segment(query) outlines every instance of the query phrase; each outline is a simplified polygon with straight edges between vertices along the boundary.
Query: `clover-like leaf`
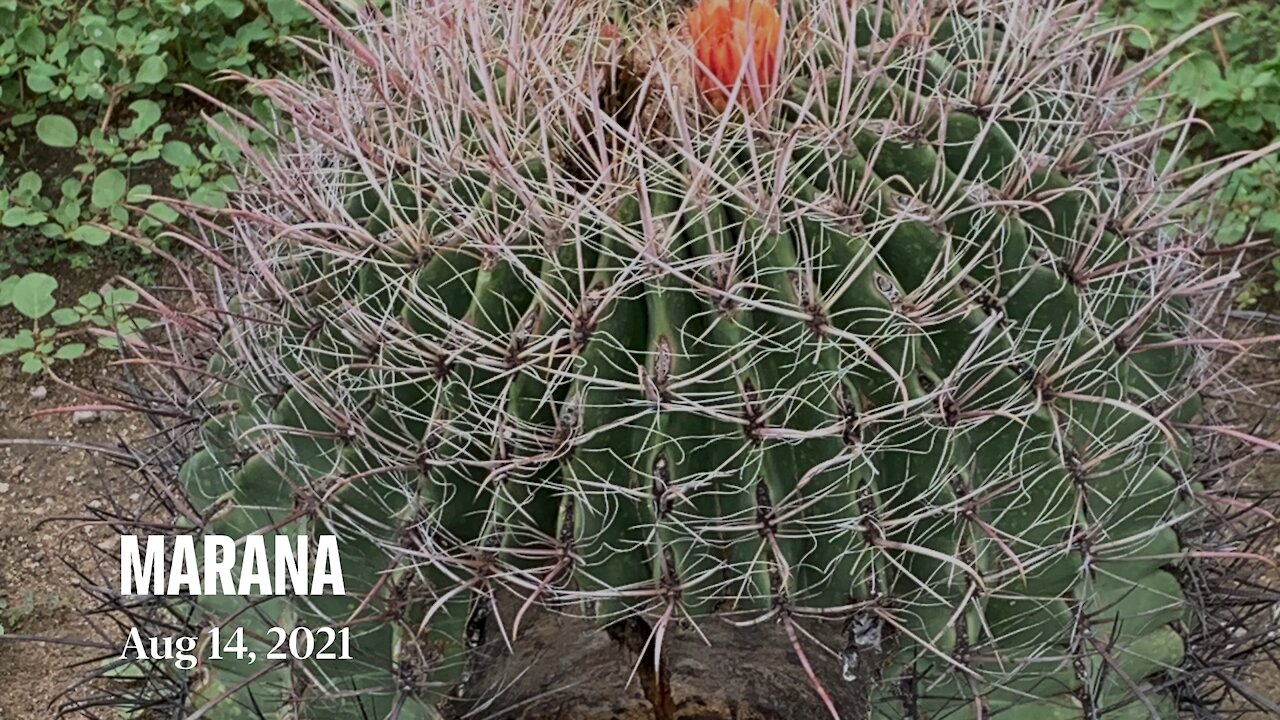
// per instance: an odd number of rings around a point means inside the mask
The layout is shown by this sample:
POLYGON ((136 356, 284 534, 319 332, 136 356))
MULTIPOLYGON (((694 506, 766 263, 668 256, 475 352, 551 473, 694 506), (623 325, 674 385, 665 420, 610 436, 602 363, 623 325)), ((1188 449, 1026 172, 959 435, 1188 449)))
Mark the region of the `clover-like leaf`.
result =
POLYGON ((81 296, 77 301, 80 306, 88 310, 92 310, 96 309, 102 305, 102 298, 97 292, 90 292, 81 296))
POLYGON ((105 244, 110 238, 110 234, 105 230, 99 227, 90 225, 79 225, 69 234, 70 238, 91 246, 100 246, 105 244))
POLYGON ((37 121, 36 128, 37 137, 45 144, 51 147, 60 148, 74 147, 78 141, 78 130, 71 120, 61 115, 52 114, 43 116, 37 121))
POLYGON ((137 303, 139 296, 135 290, 128 288, 115 288, 104 291, 103 296, 103 300, 107 305, 117 309, 122 309, 137 303))
POLYGON ((157 123, 162 116, 161 106, 153 100, 147 99, 141 99, 131 102, 129 108, 135 113, 135 118, 130 127, 135 133, 141 133, 157 123))
MULTIPOLYGON (((18 48, 29 55, 38 56, 44 54, 47 46, 47 39, 45 34, 35 22, 29 22, 19 31, 15 37, 16 44, 18 48)), ((31 20, 36 19, 33 14, 31 20)))
POLYGON ((56 86, 52 76, 56 72, 56 68, 50 68, 39 66, 33 67, 27 74, 26 79, 28 88, 36 93, 45 94, 52 92, 56 86))
POLYGON ((22 354, 21 359, 22 363, 21 368, 24 373, 31 374, 35 374, 41 372, 45 366, 45 362, 42 357, 32 352, 22 354))
POLYGON ((83 356, 87 349, 85 343, 69 343, 59 347, 53 356, 59 360, 74 360, 83 356))
POLYGON ((19 227, 29 224, 29 219, 31 214, 29 210, 19 206, 7 208, 0 216, 0 225, 7 227, 19 227))
POLYGON ((158 83, 164 79, 168 71, 167 65, 162 56, 154 56, 154 55, 145 59, 139 68, 135 77, 136 82, 140 83, 153 85, 158 83))
POLYGON ((50 317, 58 326, 68 326, 77 324, 80 320, 80 315, 75 309, 69 308, 58 308, 51 313, 50 317))
POLYGON ((127 182, 122 172, 114 168, 110 168, 99 173, 94 180, 91 193, 91 202, 95 208, 103 209, 111 207, 124 198, 127 190, 127 182))
POLYGON ((57 280, 47 274, 36 272, 25 274, 15 285, 12 290, 11 302, 14 308, 27 317, 33 319, 38 319, 48 314, 56 305, 53 295, 58 286, 57 280))
POLYGON ((179 168, 184 168, 199 163, 189 144, 182 141, 170 141, 165 143, 161 152, 161 158, 170 165, 179 168))

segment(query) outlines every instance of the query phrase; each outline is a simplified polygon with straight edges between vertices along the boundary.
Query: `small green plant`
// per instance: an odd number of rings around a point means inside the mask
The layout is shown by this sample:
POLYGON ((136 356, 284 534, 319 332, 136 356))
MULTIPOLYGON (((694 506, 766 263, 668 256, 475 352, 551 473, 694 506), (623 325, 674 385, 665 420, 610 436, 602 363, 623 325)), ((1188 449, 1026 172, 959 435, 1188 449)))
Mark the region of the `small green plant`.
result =
POLYGON ((144 260, 151 242, 161 242, 157 229, 177 219, 177 213, 154 195, 182 197, 218 207, 235 183, 225 169, 232 149, 219 142, 177 85, 190 84, 215 95, 228 96, 214 80, 217 72, 232 70, 252 74, 296 68, 297 50, 284 38, 307 34, 314 21, 297 0, 268 0, 262 3, 237 0, 163 0, 142 5, 121 0, 99 0, 69 4, 53 0, 0 0, 0 137, 0 224, 9 229, 0 248, 0 271, 51 264, 84 269, 105 258, 129 265, 140 279, 149 280, 150 268, 144 260), (142 243, 121 241, 127 232, 142 243))
MULTIPOLYGON (((1171 71, 1167 90, 1173 106, 1165 109, 1180 117, 1190 108, 1209 126, 1191 134, 1188 162, 1266 147, 1280 139, 1280 53, 1280 6, 1268 0, 1118 0, 1111 8, 1117 15, 1142 28, 1131 33, 1128 41, 1139 49, 1148 49, 1183 34, 1199 23, 1226 12, 1240 16, 1194 38, 1183 52, 1175 53, 1154 72, 1171 71)), ((1249 237, 1280 238, 1280 161, 1272 155, 1233 173, 1218 196, 1226 213, 1214 239, 1221 245, 1234 245, 1249 237)))
POLYGON ((1270 298, 1280 294, 1280 259, 1272 260, 1270 276, 1263 276, 1254 279, 1245 286, 1236 297, 1236 304, 1242 308, 1250 308, 1258 305, 1270 298))
POLYGON ((135 337, 150 324, 146 319, 132 317, 128 310, 139 300, 136 292, 126 288, 105 288, 100 292, 91 292, 81 295, 73 305, 60 306, 54 296, 59 284, 56 279, 44 273, 33 272, 23 275, 10 275, 0 282, 0 307, 11 307, 32 323, 9 336, 0 337, 0 355, 16 354, 24 372, 31 374, 39 373, 56 363, 79 359, 92 351, 85 339, 92 327, 110 332, 97 334, 96 347, 103 349, 117 349, 121 338, 135 337))

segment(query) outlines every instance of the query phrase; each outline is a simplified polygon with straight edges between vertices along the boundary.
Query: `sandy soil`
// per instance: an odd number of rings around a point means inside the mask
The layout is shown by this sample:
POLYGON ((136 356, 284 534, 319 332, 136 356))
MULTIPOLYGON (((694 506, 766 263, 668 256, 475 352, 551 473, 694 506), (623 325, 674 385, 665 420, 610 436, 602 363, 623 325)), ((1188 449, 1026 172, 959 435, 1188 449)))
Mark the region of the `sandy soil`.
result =
MULTIPOLYGON (((1255 392, 1238 394, 1224 411, 1224 416, 1235 416, 1237 425, 1250 431, 1258 437, 1274 442, 1280 442, 1280 348, 1269 342, 1265 347, 1261 346, 1234 366, 1231 374, 1242 385, 1256 388, 1255 392)), ((1245 490, 1280 493, 1280 454, 1272 453, 1260 458, 1236 478, 1235 482, 1245 490)), ((1280 656, 1276 655, 1274 641, 1270 658, 1259 658, 1243 678, 1260 696, 1280 705, 1280 656)), ((1280 308, 1272 308, 1270 321, 1245 323, 1237 321, 1232 323, 1226 335, 1239 338, 1280 335, 1280 308)), ((1262 549, 1273 561, 1280 563, 1280 526, 1274 527, 1262 549)), ((1259 565, 1260 584, 1274 592, 1280 588, 1280 568, 1268 569, 1259 565)), ((1264 720, 1278 715, 1250 709, 1242 715, 1248 720, 1264 720)), ((1278 632, 1275 628, 1280 606, 1271 610, 1272 638, 1278 632)), ((1275 513, 1280 503, 1272 502, 1269 508, 1275 513)))
MULTIPOLYGON (((87 569, 106 557, 95 553, 95 545, 115 538, 104 528, 75 519, 89 517, 107 494, 117 495, 135 482, 128 472, 83 450, 47 445, 0 445, 0 622, 9 640, 0 640, 0 718, 37 719, 56 717, 66 691, 85 667, 77 664, 94 662, 119 640, 99 637, 83 614, 92 608, 91 598, 81 590, 81 578, 73 568, 87 569), (48 638, 42 642, 15 642, 12 637, 37 636, 48 638)), ((40 414, 58 407, 83 403, 85 399, 45 378, 35 378, 17 372, 10 357, 0 359, 0 442, 21 438, 111 445, 142 432, 142 420, 101 413, 74 422, 71 414, 40 414)), ((73 368, 72 380, 91 379, 105 371, 105 358, 92 358, 73 368)))

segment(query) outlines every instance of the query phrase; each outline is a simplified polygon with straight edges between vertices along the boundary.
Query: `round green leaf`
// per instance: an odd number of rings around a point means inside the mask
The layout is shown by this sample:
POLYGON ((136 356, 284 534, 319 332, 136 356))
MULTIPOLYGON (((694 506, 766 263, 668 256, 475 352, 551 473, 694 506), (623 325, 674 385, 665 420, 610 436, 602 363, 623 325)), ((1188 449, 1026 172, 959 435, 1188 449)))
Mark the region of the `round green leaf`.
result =
POLYGON ((129 186, 126 198, 127 202, 132 203, 140 203, 152 194, 152 188, 150 184, 144 183, 129 186))
POLYGON ((105 291, 104 298, 104 302, 109 305, 126 306, 132 305, 137 303, 139 296, 137 292, 129 288, 113 288, 105 291))
POLYGON ((191 195, 191 199, 195 202, 213 208, 222 208, 226 207, 227 199, 226 194, 217 189, 209 184, 205 184, 196 189, 191 195))
POLYGON ((138 99, 128 105, 136 117, 130 127, 137 132, 141 132, 151 127, 160 120, 162 113, 160 105, 151 99, 138 99))
POLYGON ((306 5, 295 0, 267 0, 267 9, 275 21, 284 24, 302 22, 308 19, 309 14, 306 5))
POLYGON ((26 224, 29 213, 26 208, 18 207, 10 207, 4 211, 0 218, 0 225, 7 227, 19 227, 26 224))
MULTIPOLYGON (((30 55, 43 55, 47 46, 47 39, 43 31, 36 24, 32 23, 24 26, 17 34, 15 39, 18 48, 30 55)), ((30 16, 34 19, 35 15, 30 16)))
POLYGON ((33 272, 23 276, 13 288, 12 301, 13 307, 28 318, 35 319, 41 318, 54 309, 56 303, 53 297, 53 293, 59 285, 53 277, 43 273, 33 272))
POLYGON ((82 357, 86 351, 86 345, 82 343, 69 343, 58 348, 54 356, 58 360, 73 360, 82 357))
POLYGON ((229 19, 234 19, 238 17, 243 13, 244 7, 243 3, 239 0, 214 0, 214 6, 221 10, 225 17, 229 19))
POLYGON ((94 180, 91 192, 91 202, 94 207, 102 209, 111 207, 124 198, 127 190, 127 184, 123 173, 113 167, 99 173, 94 180))
POLYGON ((50 317, 59 326, 67 326, 74 325, 80 322, 80 315, 75 309, 69 308, 58 308, 51 313, 50 317))
POLYGON ((173 208, 166 204, 161 202, 155 202, 148 206, 148 213, 165 222, 172 223, 178 221, 179 215, 173 208))
POLYGON ((164 145, 161 152, 161 158, 167 163, 175 167, 182 168, 192 165, 197 164, 197 159, 188 143, 176 140, 167 142, 164 145))
POLYGON ((33 171, 28 171, 18 178, 17 188, 18 192, 26 196, 32 197, 38 194, 43 186, 43 178, 37 173, 33 171))
POLYGON ((80 63, 85 70, 90 73, 90 77, 97 77, 101 74, 106 63, 106 54, 98 47, 90 46, 81 52, 79 59, 80 63))
POLYGON ((36 130, 38 138, 47 145, 58 148, 65 148, 74 147, 78 140, 78 131, 70 119, 60 115, 44 115, 37 121, 36 130))
POLYGON ((167 74, 167 65, 162 56, 152 56, 144 60, 135 77, 136 82, 147 84, 156 84, 163 80, 167 74))
POLYGON ((100 246, 106 243, 109 239, 110 235, 107 231, 95 226, 85 225, 80 225, 73 230, 70 234, 71 238, 80 242, 93 246, 100 246))
POLYGON ((27 73, 27 86, 34 92, 42 94, 49 93, 55 88, 55 84, 50 76, 43 72, 32 70, 27 73))
POLYGON ((79 195, 83 188, 82 184, 77 178, 67 178, 61 183, 60 188, 64 199, 74 199, 79 195))

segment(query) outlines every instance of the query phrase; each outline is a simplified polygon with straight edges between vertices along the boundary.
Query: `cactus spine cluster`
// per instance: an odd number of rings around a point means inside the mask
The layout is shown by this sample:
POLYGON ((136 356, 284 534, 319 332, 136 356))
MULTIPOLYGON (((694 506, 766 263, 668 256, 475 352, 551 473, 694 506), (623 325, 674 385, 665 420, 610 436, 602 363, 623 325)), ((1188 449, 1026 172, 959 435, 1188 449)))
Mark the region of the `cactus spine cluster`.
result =
POLYGON ((683 11, 594 0, 394 2, 386 16, 361 10, 354 31, 335 26, 318 81, 258 83, 286 114, 295 134, 273 156, 250 154, 252 172, 212 251, 229 320, 200 405, 212 413, 179 477, 207 533, 331 533, 341 536, 347 597, 200 598, 200 623, 352 627, 354 658, 247 668, 231 659, 202 666, 189 702, 207 717, 431 718, 449 714, 474 668, 471 649, 485 632, 519 646, 521 621, 533 607, 594 618, 600 626, 640 617, 660 644, 665 634, 723 622, 787 625, 806 664, 838 664, 847 678, 871 677, 873 717, 1088 719, 1174 717, 1168 686, 1184 659, 1179 523, 1194 511, 1191 439, 1180 426, 1198 412, 1193 292, 1207 280, 1179 211, 1187 198, 1155 157, 1161 134, 1134 118, 1133 75, 1121 72, 1116 36, 1097 27, 1091 3, 1051 1, 802 0, 761 15, 745 0, 706 0, 703 23, 738 23, 717 37, 741 51, 740 71, 689 31, 683 11), (763 64, 751 46, 778 53, 763 64))

